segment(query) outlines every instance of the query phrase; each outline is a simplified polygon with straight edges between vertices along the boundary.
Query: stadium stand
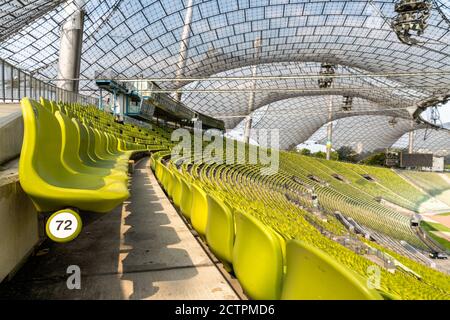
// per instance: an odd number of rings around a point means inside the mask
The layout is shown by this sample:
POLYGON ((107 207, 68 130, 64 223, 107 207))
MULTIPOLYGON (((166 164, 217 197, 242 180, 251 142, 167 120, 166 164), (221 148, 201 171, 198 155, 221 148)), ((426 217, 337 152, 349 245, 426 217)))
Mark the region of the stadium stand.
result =
POLYGON ((129 197, 126 182, 129 159, 151 153, 150 165, 168 196, 229 272, 235 274, 246 294, 254 299, 449 299, 449 277, 360 236, 352 235, 361 245, 367 243, 392 256, 416 274, 411 274, 398 267, 393 274, 380 266, 381 283, 377 290, 363 286, 368 280, 367 269, 374 265, 366 253, 356 252, 334 240, 350 235, 348 231, 331 213, 337 211, 385 235, 404 240, 413 245, 423 249, 424 245, 411 230, 408 219, 382 206, 365 194, 373 191, 360 190, 346 183, 347 188, 340 188, 342 183, 331 177, 336 171, 357 185, 355 174, 360 170, 369 172, 381 180, 382 171, 338 164, 326 165, 319 161, 288 153, 281 153, 281 172, 270 176, 261 174, 262 164, 220 164, 205 158, 201 161, 194 161, 194 156, 184 157, 171 154, 170 131, 157 126, 150 130, 127 124, 116 124, 108 114, 91 107, 50 102, 43 99, 39 102, 27 99, 22 100, 25 129, 25 137, 20 164, 20 179, 24 189, 40 212, 51 212, 67 208, 106 213, 129 197), (325 219, 311 211, 310 190, 317 192, 325 219), (324 184, 307 178, 312 174, 319 178, 324 184), (340 289, 330 291, 330 286, 340 289))
POLYGON ((443 202, 450 206, 450 175, 447 173, 421 172, 402 170, 399 170, 398 173, 409 181, 410 181, 430 195, 443 202))

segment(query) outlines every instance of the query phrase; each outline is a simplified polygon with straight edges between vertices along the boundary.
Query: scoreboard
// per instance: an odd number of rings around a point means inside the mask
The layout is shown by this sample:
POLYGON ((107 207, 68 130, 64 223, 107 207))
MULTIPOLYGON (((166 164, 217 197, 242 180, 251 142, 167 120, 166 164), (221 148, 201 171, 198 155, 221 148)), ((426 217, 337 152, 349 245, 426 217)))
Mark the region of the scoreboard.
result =
POLYGON ((423 167, 432 168, 433 166, 433 154, 421 154, 417 153, 413 154, 407 153, 401 153, 400 158, 400 167, 404 168, 411 167, 423 167))

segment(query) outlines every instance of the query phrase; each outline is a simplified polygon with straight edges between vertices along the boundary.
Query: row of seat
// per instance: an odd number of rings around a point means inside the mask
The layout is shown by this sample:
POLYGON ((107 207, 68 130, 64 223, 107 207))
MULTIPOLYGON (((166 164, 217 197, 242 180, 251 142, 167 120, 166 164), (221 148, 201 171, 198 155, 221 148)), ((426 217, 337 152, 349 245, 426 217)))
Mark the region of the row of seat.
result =
MULTIPOLYGON (((333 171, 328 168, 329 164, 327 162, 294 154, 282 153, 281 169, 288 174, 295 176, 298 179, 302 180, 304 184, 314 187, 318 195, 321 206, 330 212, 340 211, 344 216, 348 216, 354 219, 359 223, 379 232, 387 234, 394 238, 407 241, 411 244, 421 249, 426 249, 426 247, 411 228, 409 218, 376 202, 371 196, 366 195, 360 190, 365 190, 365 183, 352 184, 338 181, 331 176, 333 171), (310 173, 312 173, 330 184, 325 186, 308 178, 310 173), (322 162, 328 165, 321 165, 322 162)), ((342 163, 337 164, 338 168, 342 163)), ((347 173, 346 178, 350 176, 347 173)))
MULTIPOLYGON (((76 105, 60 104, 43 99, 39 102, 24 98, 21 102, 24 124, 24 140, 19 167, 20 182, 23 189, 30 197, 39 212, 51 212, 66 208, 77 208, 81 210, 95 212, 109 212, 129 197, 128 184, 128 161, 132 156, 149 150, 151 139, 142 144, 134 141, 133 137, 135 134, 124 129, 119 133, 113 129, 117 126, 106 113, 99 113, 91 114, 91 110, 86 110, 84 114, 79 113, 84 109, 76 105), (100 120, 94 125, 94 119, 100 120)), ((165 145, 155 145, 152 150, 163 150, 165 145)))
MULTIPOLYGON (((302 241, 290 240, 286 242, 281 235, 238 206, 227 201, 221 193, 202 182, 208 177, 208 172, 213 166, 194 164, 176 166, 168 153, 153 153, 151 160, 151 166, 166 192, 200 236, 205 240, 211 250, 229 271, 233 271, 247 294, 253 299, 381 299, 382 297, 377 291, 368 289, 362 278, 350 270, 338 264, 326 254, 302 241), (320 281, 321 277, 327 281, 320 281)), ((227 165, 220 168, 226 171, 227 165)))
MULTIPOLYGON (((293 181, 292 176, 281 172, 272 176, 260 175, 260 167, 256 165, 234 165, 216 164, 209 161, 193 162, 189 159, 178 159, 168 154, 153 156, 152 165, 157 175, 175 204, 196 201, 195 210, 180 209, 200 236, 204 238, 215 255, 220 258, 229 271, 233 270, 237 275, 234 256, 237 233, 238 215, 242 213, 253 217, 279 238, 280 242, 298 240, 325 253, 333 261, 346 270, 351 270, 352 278, 365 279, 368 268, 373 266, 373 262, 358 254, 325 237, 303 217, 309 214, 299 209, 285 196, 288 191, 293 197, 307 190, 303 186, 293 181), (229 212, 233 218, 234 226, 234 237, 230 236, 232 228, 228 227, 232 225, 229 212), (190 191, 184 180, 191 184, 190 191), (181 185, 176 181, 181 178, 181 185)), ((384 298, 422 299, 430 297, 434 299, 450 299, 445 287, 445 276, 434 270, 421 266, 406 258, 403 263, 420 274, 426 270, 426 275, 421 281, 400 271, 393 274, 381 268, 381 289, 378 293, 384 298)), ((347 231, 337 220, 330 215, 325 223, 310 214, 308 218, 337 236, 345 235, 347 231)), ((247 292, 251 292, 251 288, 246 287, 247 279, 251 283, 256 270, 252 270, 246 274, 241 272, 239 280, 247 292)), ((282 249, 283 265, 286 265, 287 250, 282 249)), ((310 201, 306 200, 302 203, 307 207, 311 207, 310 201)), ((286 273, 283 273, 282 279, 286 279, 286 273)), ((253 256, 254 262, 260 258, 253 256)), ((269 276, 270 272, 264 271, 269 276)))
MULTIPOLYGON (((447 298, 444 280, 437 273, 403 258, 402 263, 419 273, 424 273, 423 282, 400 272, 393 274, 381 269, 382 291, 368 290, 366 283, 367 269, 373 263, 321 234, 309 221, 341 237, 348 231, 332 216, 325 222, 298 207, 290 198, 307 207, 313 206, 310 200, 303 196, 311 186, 315 186, 323 199, 333 206, 339 206, 363 219, 376 213, 382 218, 391 213, 360 206, 362 198, 352 201, 328 188, 307 181, 306 172, 297 176, 305 183, 301 184, 292 179, 293 172, 284 169, 292 165, 281 157, 281 170, 277 175, 265 176, 260 174, 261 165, 229 165, 213 163, 207 159, 195 162, 196 157, 176 157, 172 155, 169 129, 155 126, 150 129, 128 124, 116 124, 112 116, 93 107, 55 103, 44 100, 38 102, 25 99, 22 103, 25 125, 24 153, 21 160, 21 181, 40 211, 55 211, 65 207, 76 207, 82 210, 108 212, 128 196, 126 172, 128 160, 134 153, 151 150, 151 165, 158 179, 174 203, 229 271, 234 272, 249 296, 255 299, 280 299, 423 298, 447 298)), ((376 223, 371 217, 368 221, 376 223)))

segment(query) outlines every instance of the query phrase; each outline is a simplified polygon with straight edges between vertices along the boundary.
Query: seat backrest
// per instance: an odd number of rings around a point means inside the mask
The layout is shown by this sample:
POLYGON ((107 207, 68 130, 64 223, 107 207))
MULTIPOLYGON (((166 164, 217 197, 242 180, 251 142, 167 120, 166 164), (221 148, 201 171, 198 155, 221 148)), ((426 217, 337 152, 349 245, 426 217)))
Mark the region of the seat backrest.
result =
POLYGON ((196 183, 191 183, 192 198, 191 221, 193 227, 203 238, 206 234, 206 230, 208 214, 208 205, 206 197, 206 192, 196 183))
POLYGON ((208 208, 208 214, 206 232, 206 240, 213 253, 221 260, 231 264, 233 260, 233 248, 235 236, 234 218, 232 210, 221 200, 217 197, 211 194, 207 194, 208 208))
POLYGON ((19 171, 21 182, 26 181, 34 174, 37 174, 39 178, 44 180, 50 184, 59 185, 61 180, 64 180, 71 175, 62 164, 60 159, 62 150, 61 139, 61 132, 59 124, 54 115, 40 104, 25 97, 21 103, 25 126, 24 137, 24 142, 20 162, 20 167, 19 171))
POLYGON ((72 121, 80 139, 79 157, 83 162, 84 163, 88 165, 95 165, 95 160, 90 153, 90 148, 89 144, 91 143, 88 131, 84 124, 82 124, 76 119, 72 119, 72 121))
POLYGON ((40 104, 45 108, 52 113, 53 113, 58 110, 57 109, 55 105, 50 102, 50 101, 46 99, 41 97, 40 100, 40 104))
POLYGON ((97 129, 91 129, 94 135, 95 139, 95 152, 97 156, 101 159, 112 159, 106 150, 106 137, 97 129))
POLYGON ((190 184, 185 177, 181 175, 180 177, 181 187, 181 197, 180 208, 182 213, 185 218, 189 219, 191 218, 192 202, 192 193, 190 184))
POLYGON ((282 299, 293 300, 383 300, 376 290, 368 288, 367 283, 358 275, 338 262, 330 256, 321 250, 298 240, 289 240, 287 244, 287 271, 283 286, 282 299))
POLYGON ((233 252, 233 267, 235 274, 244 290, 252 299, 259 300, 278 300, 281 295, 281 290, 283 274, 283 255, 280 240, 273 230, 267 227, 254 217, 241 211, 236 211, 235 215, 236 223, 236 235, 233 252))
POLYGON ((106 138, 107 142, 107 149, 110 153, 115 154, 119 153, 118 152, 118 142, 115 137, 111 134, 109 133, 105 133, 106 138))
POLYGON ((181 195, 182 189, 180 178, 180 175, 175 166, 171 168, 173 174, 172 179, 173 186, 172 187, 172 198, 174 203, 176 207, 180 207, 182 194, 181 195))
POLYGON ((80 166, 81 162, 79 155, 80 142, 80 138, 77 130, 72 121, 65 115, 59 111, 55 111, 55 116, 59 123, 61 128, 62 140, 62 145, 61 160, 68 170, 72 170, 77 171, 80 166))
POLYGON ((162 178, 163 170, 161 160, 158 158, 156 158, 155 163, 155 174, 158 180, 162 183, 162 178))

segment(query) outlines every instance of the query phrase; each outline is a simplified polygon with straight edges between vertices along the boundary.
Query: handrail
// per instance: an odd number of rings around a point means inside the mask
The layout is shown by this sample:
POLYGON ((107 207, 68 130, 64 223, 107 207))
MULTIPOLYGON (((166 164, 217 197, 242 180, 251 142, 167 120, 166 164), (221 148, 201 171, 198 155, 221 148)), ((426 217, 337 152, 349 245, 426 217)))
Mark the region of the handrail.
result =
POLYGON ((98 105, 98 98, 83 95, 62 89, 52 84, 40 80, 28 73, 14 66, 2 59, 0 59, 0 103, 18 103, 22 98, 27 97, 37 100, 43 97, 49 100, 59 101, 67 103, 77 103, 98 105))

